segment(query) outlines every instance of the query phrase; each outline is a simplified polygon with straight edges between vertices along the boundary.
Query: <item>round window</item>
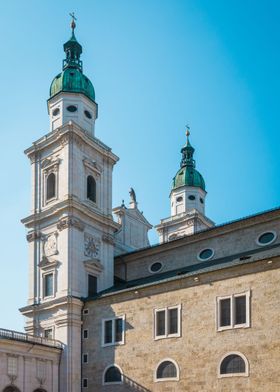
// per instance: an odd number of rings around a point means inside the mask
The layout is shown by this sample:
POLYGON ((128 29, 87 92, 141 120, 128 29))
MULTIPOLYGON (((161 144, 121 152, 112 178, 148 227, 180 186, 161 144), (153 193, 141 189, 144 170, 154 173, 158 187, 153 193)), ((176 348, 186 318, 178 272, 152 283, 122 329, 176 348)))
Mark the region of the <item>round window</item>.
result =
POLYGON ((55 108, 52 113, 53 116, 57 116, 60 112, 60 109, 59 108, 55 108))
POLYGON ((67 110, 70 112, 76 112, 77 111, 77 107, 73 105, 69 105, 68 107, 67 105, 67 110))
POLYGON ((195 201, 195 196, 194 195, 190 195, 189 197, 188 195, 188 199, 193 201, 194 199, 195 201))
POLYGON ((258 243, 261 245, 267 245, 271 243, 275 240, 276 236, 277 235, 273 232, 266 232, 262 234, 258 237, 258 243))
POLYGON ((201 197, 200 200, 201 204, 204 204, 204 201, 201 197))
POLYGON ((92 117, 91 113, 87 110, 84 111, 85 116, 89 119, 93 118, 92 117))
POLYGON ((214 251, 212 249, 208 248, 207 249, 203 249, 198 255, 198 259, 202 261, 204 261, 208 260, 213 257, 214 253, 214 251))
POLYGON ((176 202, 182 202, 183 200, 183 198, 182 197, 178 197, 176 200, 176 202))
POLYGON ((150 272, 154 273, 159 272, 162 268, 163 266, 161 262, 156 262, 152 264, 149 269, 150 269, 150 272))

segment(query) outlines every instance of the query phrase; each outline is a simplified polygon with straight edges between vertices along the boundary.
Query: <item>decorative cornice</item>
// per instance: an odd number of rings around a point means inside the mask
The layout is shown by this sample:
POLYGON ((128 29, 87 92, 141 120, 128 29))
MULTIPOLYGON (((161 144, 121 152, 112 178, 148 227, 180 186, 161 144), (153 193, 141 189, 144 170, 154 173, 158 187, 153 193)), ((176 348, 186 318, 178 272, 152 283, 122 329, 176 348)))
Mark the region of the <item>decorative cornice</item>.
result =
POLYGON ((104 268, 98 259, 92 258, 94 259, 89 260, 85 260, 84 263, 85 268, 87 271, 88 272, 92 272, 98 275, 104 270, 104 268))
POLYGON ((59 261, 55 260, 54 261, 50 261, 46 256, 43 256, 43 257, 39 264, 37 265, 43 270, 53 269, 59 265, 59 261))
POLYGON ((59 220, 58 224, 57 222, 57 227, 59 231, 61 231, 65 229, 73 227, 81 231, 83 231, 85 227, 85 224, 78 219, 73 217, 68 216, 59 220))
POLYGON ((103 234, 102 237, 102 241, 109 244, 113 245, 115 244, 114 237, 112 235, 108 234, 103 234))
POLYGON ((82 129, 79 125, 72 121, 68 121, 70 122, 66 124, 49 133, 36 141, 31 147, 25 150, 25 154, 30 158, 28 159, 34 160, 33 155, 37 155, 38 152, 53 144, 53 143, 57 143, 63 147, 74 139, 76 143, 81 143, 91 147, 95 150, 100 152, 104 158, 109 160, 113 166, 119 159, 111 150, 109 147, 96 138, 88 135, 88 133, 82 129))
POLYGON ((99 177, 102 172, 102 168, 94 161, 90 160, 86 158, 83 159, 84 166, 85 166, 96 173, 99 177))
POLYGON ((26 237, 27 241, 30 242, 35 241, 33 240, 40 239, 42 237, 42 233, 40 232, 33 231, 33 232, 27 234, 26 237))

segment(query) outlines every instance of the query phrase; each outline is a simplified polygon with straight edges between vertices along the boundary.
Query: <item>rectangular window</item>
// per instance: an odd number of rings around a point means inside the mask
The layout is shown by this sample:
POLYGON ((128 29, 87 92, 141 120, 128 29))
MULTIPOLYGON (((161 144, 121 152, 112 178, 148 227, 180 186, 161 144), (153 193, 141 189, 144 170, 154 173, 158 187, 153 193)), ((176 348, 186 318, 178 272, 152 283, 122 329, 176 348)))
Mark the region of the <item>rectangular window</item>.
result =
POLYGON ((155 322, 154 320, 155 326, 154 328, 155 332, 155 339, 165 338, 172 337, 179 337, 181 332, 180 330, 181 314, 181 306, 174 307, 169 307, 162 309, 156 309, 155 312, 155 322))
POLYGON ((224 327, 225 326, 230 326, 231 324, 231 298, 220 299, 220 326, 224 327))
POLYGON ((111 319, 102 320, 102 345, 104 346, 111 345, 124 344, 125 317, 121 316, 111 319))
POLYGON ((250 290, 249 292, 238 294, 234 294, 230 296, 217 298, 217 329, 220 330, 245 327, 250 327, 250 290))
POLYGON ((83 388, 87 388, 88 386, 88 379, 84 378, 82 382, 83 388))
POLYGON ((7 368, 7 372, 9 376, 17 376, 18 358, 13 356, 8 356, 7 361, 8 359, 7 368))
POLYGON ((44 297, 52 296, 54 293, 54 277, 53 273, 48 274, 44 275, 44 297))
POLYGON ((44 380, 46 376, 46 362, 41 360, 37 360, 37 378, 40 380, 44 380))
POLYGON ((95 295, 96 293, 97 295, 97 277, 92 275, 88 275, 88 296, 90 297, 95 295))
POLYGON ((47 329, 45 329, 44 332, 44 337, 48 339, 53 339, 53 329, 51 328, 47 329))
POLYGON ((83 331, 83 338, 86 339, 88 338, 88 330, 86 329, 84 330, 83 331))
POLYGON ((88 354, 83 354, 83 363, 86 363, 84 364, 88 363, 88 354))

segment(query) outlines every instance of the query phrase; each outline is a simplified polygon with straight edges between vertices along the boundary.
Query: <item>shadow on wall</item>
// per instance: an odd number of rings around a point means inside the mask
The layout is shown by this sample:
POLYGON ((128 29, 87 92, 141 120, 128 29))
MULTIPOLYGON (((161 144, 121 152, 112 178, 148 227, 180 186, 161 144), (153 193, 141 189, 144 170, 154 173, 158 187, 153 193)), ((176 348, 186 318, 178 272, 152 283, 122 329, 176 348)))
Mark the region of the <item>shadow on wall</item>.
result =
POLYGON ((127 355, 121 355, 122 349, 126 347, 125 353, 131 354, 131 350, 127 350, 125 343, 128 333, 134 333, 134 326, 129 323, 122 312, 116 314, 110 304, 102 304, 102 301, 90 301, 83 312, 82 349, 82 388, 95 391, 118 392, 151 392, 153 391, 140 384, 133 379, 133 374, 127 375, 126 366, 130 364, 127 355), (116 357, 116 350, 120 350, 118 355, 116 357))
POLYGON ((130 378, 126 376, 123 373, 123 377, 122 375, 124 389, 127 391, 131 391, 131 392, 135 391, 140 392, 153 392, 149 389, 148 389, 141 385, 136 382, 130 378))

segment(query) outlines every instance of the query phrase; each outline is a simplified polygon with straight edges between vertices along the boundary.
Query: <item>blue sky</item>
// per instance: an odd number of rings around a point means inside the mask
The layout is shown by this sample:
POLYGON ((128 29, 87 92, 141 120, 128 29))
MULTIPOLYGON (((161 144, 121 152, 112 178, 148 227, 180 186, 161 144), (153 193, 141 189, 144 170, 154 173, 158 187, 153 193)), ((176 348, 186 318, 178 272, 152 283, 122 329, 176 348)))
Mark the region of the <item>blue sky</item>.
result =
MULTIPOLYGON (((181 146, 185 143, 185 123, 191 126, 191 143, 196 149, 195 156, 198 169, 204 176, 208 193, 206 208, 207 215, 217 224, 279 206, 280 178, 278 173, 280 145, 279 126, 280 63, 279 40, 280 3, 276 1, 230 0, 134 0, 28 1, 12 0, 1 4, 1 114, 0 118, 1 136, 1 242, 0 327, 22 330, 24 321, 17 309, 25 305, 27 296, 28 256, 25 230, 19 220, 29 214, 30 200, 30 165, 22 151, 47 132, 49 126, 46 102, 51 79, 60 71, 64 53, 61 45, 70 37, 69 12, 75 11, 77 18, 76 37, 83 46, 84 73, 93 81, 99 106, 99 118, 96 125, 96 136, 110 146, 121 159, 114 171, 113 206, 129 200, 128 190, 132 186, 136 192, 140 208, 148 220, 154 225, 170 214, 169 195, 171 181, 179 167, 181 146)), ((157 242, 157 236, 152 233, 151 242, 157 242)))

